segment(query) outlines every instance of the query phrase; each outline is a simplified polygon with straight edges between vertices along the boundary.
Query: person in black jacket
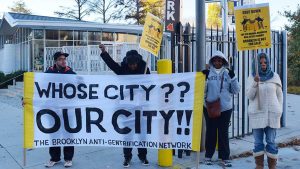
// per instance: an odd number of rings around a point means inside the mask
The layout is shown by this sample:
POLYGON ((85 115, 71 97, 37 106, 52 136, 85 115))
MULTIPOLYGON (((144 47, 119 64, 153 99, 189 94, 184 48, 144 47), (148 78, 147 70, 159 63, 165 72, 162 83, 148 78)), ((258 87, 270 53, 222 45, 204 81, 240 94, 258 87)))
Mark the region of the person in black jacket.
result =
MULTIPOLYGON (((104 45, 100 43, 99 48, 100 48, 102 53, 100 55, 104 61, 112 71, 118 75, 124 75, 145 74, 150 74, 148 67, 146 71, 146 62, 143 60, 141 55, 135 50, 131 50, 126 53, 126 55, 120 65, 114 61, 111 57, 107 52, 104 45)), ((126 168, 130 166, 130 162, 132 158, 132 148, 123 148, 124 158, 123 166, 126 168)), ((138 148, 138 156, 141 161, 143 165, 149 165, 149 163, 146 157, 147 153, 147 149, 145 148, 138 148)))
MULTIPOLYGON (((141 55, 135 50, 131 50, 126 53, 126 55, 120 65, 111 58, 111 57, 106 50, 104 45, 102 44, 98 46, 100 48, 102 53, 100 55, 109 68, 116 74, 119 75, 124 75, 141 74, 145 74, 145 72, 146 62, 143 60, 141 55)), ((150 72, 148 68, 146 74, 150 74, 150 72)))
MULTIPOLYGON (((67 58, 69 54, 61 52, 56 52, 53 56, 55 63, 53 66, 49 67, 45 73, 67 74, 76 74, 70 67, 66 65, 66 58, 67 58)), ((50 147, 49 149, 49 153, 51 157, 50 161, 45 164, 46 167, 51 167, 58 163, 59 163, 61 154, 61 147, 50 147)), ((71 167, 72 165, 72 160, 74 153, 74 146, 66 146, 64 147, 63 148, 64 158, 65 162, 64 166, 67 167, 71 167)))

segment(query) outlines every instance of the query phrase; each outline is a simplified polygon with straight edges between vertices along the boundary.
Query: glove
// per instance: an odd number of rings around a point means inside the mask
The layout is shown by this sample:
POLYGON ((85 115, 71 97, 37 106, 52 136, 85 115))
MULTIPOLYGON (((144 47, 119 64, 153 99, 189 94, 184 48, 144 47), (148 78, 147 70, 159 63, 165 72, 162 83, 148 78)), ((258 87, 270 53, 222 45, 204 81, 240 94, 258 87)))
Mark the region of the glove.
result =
POLYGON ((208 69, 204 69, 203 71, 202 69, 202 72, 205 76, 206 74, 206 81, 207 79, 209 74, 209 70, 208 69))
POLYGON ((203 72, 202 73, 206 75, 209 73, 209 70, 205 69, 201 71, 203 72))
POLYGON ((228 69, 229 73, 228 71, 228 75, 229 75, 231 79, 235 76, 235 74, 233 70, 228 69))

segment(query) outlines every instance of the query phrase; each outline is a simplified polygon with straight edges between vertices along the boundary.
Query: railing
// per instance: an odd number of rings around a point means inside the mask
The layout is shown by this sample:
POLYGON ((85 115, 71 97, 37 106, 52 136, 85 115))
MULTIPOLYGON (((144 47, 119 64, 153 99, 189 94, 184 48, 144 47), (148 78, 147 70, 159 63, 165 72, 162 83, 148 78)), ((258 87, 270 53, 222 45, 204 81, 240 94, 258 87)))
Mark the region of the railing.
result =
MULTIPOLYGON (((248 134, 251 134, 252 130, 249 121, 247 109, 248 105, 248 101, 245 94, 246 86, 246 81, 251 71, 251 63, 255 52, 265 52, 270 56, 272 70, 278 73, 283 80, 285 79, 283 62, 284 58, 284 52, 287 46, 283 42, 282 38, 284 33, 280 31, 272 31, 272 43, 271 48, 262 50, 248 51, 238 52, 236 46, 236 35, 235 30, 229 30, 227 35, 222 34, 222 31, 210 29, 207 29, 206 42, 206 56, 196 56, 195 50, 196 52, 195 34, 192 32, 185 32, 182 37, 180 42, 175 42, 173 46, 170 40, 165 40, 161 51, 162 57, 157 58, 172 58, 170 53, 174 53, 173 58, 174 69, 176 73, 183 72, 195 71, 195 65, 196 57, 205 57, 207 64, 214 50, 221 50, 229 59, 230 66, 235 72, 241 86, 241 90, 239 94, 233 97, 233 112, 230 129, 230 137, 243 137, 248 134)), ((68 63, 76 72, 84 74, 99 74, 105 72, 109 72, 109 69, 100 57, 100 51, 97 45, 91 45, 89 46, 70 46, 51 48, 46 46, 45 53, 45 59, 44 66, 45 68, 53 65, 53 54, 57 51, 63 51, 69 53, 68 63)), ((133 49, 137 50, 146 59, 149 55, 150 59, 149 66, 153 72, 156 70, 156 57, 145 51, 140 49, 137 43, 132 43, 102 42, 107 45, 107 49, 115 61, 121 62, 127 51, 133 49)), ((194 30, 194 28, 189 30, 194 30)))
MULTIPOLYGON (((222 31, 210 29, 206 29, 207 34, 206 39, 206 54, 205 58, 207 64, 215 50, 219 50, 223 52, 229 58, 230 68, 234 70, 240 84, 241 90, 239 94, 233 97, 233 112, 232 116, 230 130, 230 134, 229 132, 231 138, 238 137, 244 137, 244 136, 252 133, 252 129, 249 122, 248 111, 248 100, 245 94, 247 85, 246 82, 248 77, 251 73, 252 67, 251 69, 252 58, 254 58, 255 53, 261 52, 265 52, 269 56, 271 67, 273 71, 279 74, 282 80, 288 78, 283 74, 284 70, 284 65, 283 61, 284 55, 284 50, 287 46, 283 42, 284 32, 278 31, 272 31, 271 37, 272 43, 271 48, 267 49, 246 51, 241 52, 237 51, 236 36, 235 30, 229 30, 227 35, 222 34, 222 31)), ((175 52, 176 56, 175 56, 177 71, 181 69, 181 72, 190 71, 195 71, 195 57, 200 57, 195 54, 196 45, 195 41, 192 39, 196 39, 193 33, 184 34, 182 39, 187 38, 185 36, 190 36, 190 41, 178 43, 177 44, 176 48, 181 47, 183 51, 183 55, 181 57, 177 57, 179 52, 175 52), (187 70, 185 62, 190 60, 191 64, 187 70), (190 52, 185 52, 188 50, 190 52)))
POLYGON ((0 83, 0 89, 4 87, 1 86, 4 86, 8 84, 9 83, 11 85, 16 85, 16 79, 24 75, 24 73, 21 74, 16 76, 5 81, 0 83), (10 83, 11 82, 13 83, 10 83))
MULTIPOLYGON (((45 47, 45 58, 46 62, 44 64, 44 69, 54 64, 53 58, 53 54, 58 51, 62 51, 68 53, 69 55, 67 60, 68 64, 72 69, 80 74, 97 74, 105 72, 109 72, 110 70, 104 62, 100 56, 100 48, 96 45, 90 45, 86 46, 74 46, 52 47, 45 47)), ((151 57, 150 58, 148 65, 152 72, 156 70, 156 57, 149 52, 143 50, 139 48, 139 44, 133 43, 127 43, 105 42, 101 42, 106 45, 107 51, 116 62, 121 63, 123 59, 126 55, 126 52, 130 50, 137 50, 142 56, 145 61, 147 57, 151 57)))

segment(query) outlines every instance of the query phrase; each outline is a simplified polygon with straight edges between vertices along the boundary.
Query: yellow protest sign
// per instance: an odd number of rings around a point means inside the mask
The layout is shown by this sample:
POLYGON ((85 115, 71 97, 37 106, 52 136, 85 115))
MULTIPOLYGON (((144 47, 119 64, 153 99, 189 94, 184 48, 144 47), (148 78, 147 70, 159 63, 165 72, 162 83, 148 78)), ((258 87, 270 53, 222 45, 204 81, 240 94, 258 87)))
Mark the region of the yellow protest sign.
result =
POLYGON ((235 7, 236 30, 237 38, 237 46, 239 51, 246 50, 252 50, 266 48, 270 48, 271 46, 271 36, 270 21, 269 6, 268 2, 263 4, 247 5, 243 6, 235 7))
POLYGON ((148 13, 145 20, 144 28, 140 42, 140 48, 144 49, 144 50, 148 51, 157 57, 159 52, 163 34, 163 23, 159 18, 155 16, 150 13, 148 13))

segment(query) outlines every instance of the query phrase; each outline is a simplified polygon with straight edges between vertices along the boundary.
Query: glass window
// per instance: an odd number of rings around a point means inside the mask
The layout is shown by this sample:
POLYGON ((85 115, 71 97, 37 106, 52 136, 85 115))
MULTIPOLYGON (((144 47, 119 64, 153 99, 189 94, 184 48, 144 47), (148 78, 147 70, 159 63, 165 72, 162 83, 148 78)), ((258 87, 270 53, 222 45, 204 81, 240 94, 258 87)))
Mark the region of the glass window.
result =
POLYGON ((44 37, 44 30, 34 30, 34 39, 43 39, 44 37))
POLYGON ((110 33, 104 32, 102 34, 102 41, 114 41, 113 34, 114 33, 110 33))
POLYGON ((87 46, 87 41, 74 41, 74 46, 87 46))
POLYGON ((58 31, 56 30, 46 30, 46 39, 53 40, 58 40, 58 31))
POLYGON ((126 39, 127 35, 128 34, 116 33, 116 41, 119 42, 126 42, 127 41, 127 37, 126 39))
POLYGON ((60 31, 60 40, 73 40, 73 31, 60 31))
POLYGON ((101 32, 88 32, 88 37, 89 41, 101 41, 101 32))
POLYGON ((44 55, 44 47, 43 40, 34 40, 33 43, 33 54, 34 52, 33 59, 33 67, 35 71, 43 71, 44 55))
POLYGON ((126 42, 132 42, 137 43, 138 41, 138 35, 128 34, 127 35, 126 41, 127 40, 126 42))
POLYGON ((46 41, 46 47, 59 47, 59 41, 46 41))
POLYGON ((79 31, 74 31, 74 40, 80 40, 87 41, 87 32, 79 31))
POLYGON ((32 40, 33 38, 33 31, 30 31, 28 35, 28 40, 32 40))
POLYGON ((67 46, 73 46, 73 41, 60 41, 60 47, 67 46))

